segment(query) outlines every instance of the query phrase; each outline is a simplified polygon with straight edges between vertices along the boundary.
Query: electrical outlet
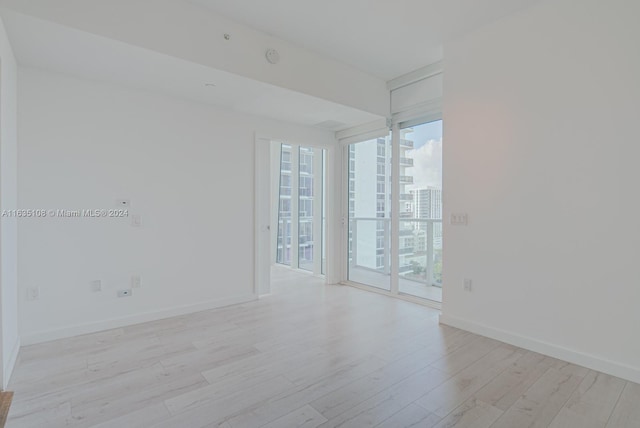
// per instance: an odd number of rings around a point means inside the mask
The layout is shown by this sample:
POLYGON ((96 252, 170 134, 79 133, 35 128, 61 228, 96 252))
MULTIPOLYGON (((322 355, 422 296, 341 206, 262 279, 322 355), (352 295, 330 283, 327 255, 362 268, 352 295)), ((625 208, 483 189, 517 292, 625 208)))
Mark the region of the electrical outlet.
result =
POLYGON ((32 287, 34 288, 29 288, 27 291, 27 300, 30 301, 34 301, 39 300, 40 295, 40 291, 39 287, 32 287))
POLYGON ((119 290, 118 293, 118 297, 130 297, 132 294, 132 290, 130 289, 125 289, 123 290, 119 290))
POLYGON ((464 279, 463 285, 465 291, 470 292, 472 291, 472 280, 470 279, 464 279))
POLYGON ((141 286, 141 277, 138 275, 133 275, 131 278, 131 287, 134 288, 140 288, 141 286))
POLYGON ((98 292, 102 291, 102 287, 101 280, 93 280, 95 281, 91 281, 91 290, 94 292, 98 292))

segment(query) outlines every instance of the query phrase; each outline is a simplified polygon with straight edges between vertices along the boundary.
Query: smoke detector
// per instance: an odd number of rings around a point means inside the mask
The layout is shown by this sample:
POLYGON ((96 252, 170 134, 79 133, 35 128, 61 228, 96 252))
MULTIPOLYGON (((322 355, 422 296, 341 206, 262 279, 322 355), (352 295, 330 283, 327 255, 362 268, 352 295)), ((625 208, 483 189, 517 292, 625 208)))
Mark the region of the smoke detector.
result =
POLYGON ((265 54, 265 56, 268 62, 272 64, 276 64, 280 61, 280 56, 277 50, 273 49, 268 49, 265 54))

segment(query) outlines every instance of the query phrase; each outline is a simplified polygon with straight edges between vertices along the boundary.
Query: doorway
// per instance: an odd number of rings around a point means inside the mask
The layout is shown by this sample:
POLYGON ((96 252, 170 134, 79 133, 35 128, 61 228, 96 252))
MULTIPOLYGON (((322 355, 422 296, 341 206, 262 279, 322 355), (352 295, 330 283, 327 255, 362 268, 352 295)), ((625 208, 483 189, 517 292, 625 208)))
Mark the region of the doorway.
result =
POLYGON ((325 275, 326 257, 326 210, 325 205, 326 149, 290 144, 281 143, 276 145, 277 159, 274 170, 277 184, 274 201, 276 202, 275 245, 275 263, 319 275, 325 275))
POLYGON ((271 282, 272 272, 276 267, 281 278, 284 269, 325 279, 327 267, 327 187, 328 149, 291 143, 257 137, 255 151, 255 226, 256 236, 254 257, 255 263, 255 294, 261 296, 272 294, 271 282))
POLYGON ((348 282, 359 284, 393 295, 402 295, 438 303, 442 303, 442 120, 395 125, 393 134, 350 144, 345 148, 347 188, 346 200, 348 217, 346 230, 347 260, 346 278, 348 282))

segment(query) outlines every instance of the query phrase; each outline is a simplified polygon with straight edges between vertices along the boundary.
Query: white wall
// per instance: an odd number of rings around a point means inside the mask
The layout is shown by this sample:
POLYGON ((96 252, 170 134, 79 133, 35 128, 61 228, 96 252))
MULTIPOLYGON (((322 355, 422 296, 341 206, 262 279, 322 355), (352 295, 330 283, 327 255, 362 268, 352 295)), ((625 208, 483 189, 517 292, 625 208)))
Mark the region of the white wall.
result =
POLYGON ((336 143, 330 132, 284 124, 162 96, 105 85, 33 69, 20 68, 19 117, 20 142, 19 163, 19 203, 21 208, 73 209, 113 207, 117 198, 130 198, 132 212, 141 215, 142 228, 131 227, 129 219, 24 219, 19 225, 20 330, 25 344, 200 309, 253 299, 254 205, 254 144, 256 135, 295 142, 330 146, 336 143), (116 298, 116 290, 128 288, 131 274, 141 274, 142 286, 127 298, 116 298), (26 289, 40 286, 40 300, 26 302, 26 289), (90 281, 102 279, 103 292, 91 293, 90 281))
MULTIPOLYGON (((9 210, 17 208, 17 127, 16 122, 17 106, 17 65, 2 22, 0 19, 0 210, 9 210)), ((15 218, 9 217, 2 217, 0 221, 0 275, 1 347, 2 369, 1 382, 3 389, 7 385, 16 360, 20 344, 18 332, 17 275, 17 222, 15 218)))
POLYGON ((444 128, 445 219, 453 212, 468 212, 468 227, 445 226, 445 280, 443 321, 640 382, 640 343, 638 339, 640 288, 638 265, 640 238, 638 193, 640 148, 640 96, 639 3, 622 0, 600 1, 545 0, 528 10, 488 26, 445 46, 444 128), (463 278, 473 279, 474 292, 463 292, 463 278))

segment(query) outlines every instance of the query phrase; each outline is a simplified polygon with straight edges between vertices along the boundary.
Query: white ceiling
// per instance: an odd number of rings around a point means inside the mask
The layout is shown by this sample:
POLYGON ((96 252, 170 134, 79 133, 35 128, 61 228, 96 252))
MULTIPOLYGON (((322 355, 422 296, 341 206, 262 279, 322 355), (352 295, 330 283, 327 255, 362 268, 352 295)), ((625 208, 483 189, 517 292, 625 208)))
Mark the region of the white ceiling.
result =
POLYGON ((442 46, 443 42, 513 12, 529 6, 539 0, 188 0, 209 7, 216 12, 257 29, 355 67, 363 71, 386 80, 391 79, 442 59, 442 46))
MULTIPOLYGON (((171 0, 192 3, 209 8, 214 12, 317 53, 351 65, 371 75, 387 80, 440 60, 444 41, 527 6, 538 0, 210 0, 171 0)), ((335 131, 374 121, 381 117, 357 109, 143 48, 3 8, 1 14, 19 63, 96 80, 167 94, 256 115, 309 126, 318 126, 335 131), (204 86, 208 82, 215 83, 215 87, 204 86)))
POLYGON ((334 131, 380 119, 376 115, 304 94, 166 55, 8 10, 2 10, 2 17, 18 62, 23 65, 32 66, 89 79, 167 94, 247 113, 303 125, 315 126, 327 121, 323 127, 334 131), (216 87, 207 87, 204 83, 215 83, 216 87))

